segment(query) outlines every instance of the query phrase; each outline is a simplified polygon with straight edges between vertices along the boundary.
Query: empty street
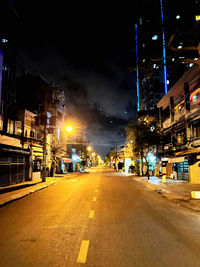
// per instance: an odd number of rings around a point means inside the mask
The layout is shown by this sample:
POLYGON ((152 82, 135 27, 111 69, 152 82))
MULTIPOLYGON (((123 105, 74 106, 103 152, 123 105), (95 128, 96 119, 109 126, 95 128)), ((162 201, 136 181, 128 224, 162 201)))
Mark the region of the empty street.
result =
POLYGON ((198 215, 172 203, 157 193, 149 189, 132 178, 120 174, 108 168, 91 168, 89 173, 81 174, 71 179, 67 179, 9 204, 0 209, 0 237, 0 266, 30 266, 88 266, 92 267, 99 266, 103 267, 162 266, 200 266, 200 241, 198 237, 200 233, 200 221, 198 215))

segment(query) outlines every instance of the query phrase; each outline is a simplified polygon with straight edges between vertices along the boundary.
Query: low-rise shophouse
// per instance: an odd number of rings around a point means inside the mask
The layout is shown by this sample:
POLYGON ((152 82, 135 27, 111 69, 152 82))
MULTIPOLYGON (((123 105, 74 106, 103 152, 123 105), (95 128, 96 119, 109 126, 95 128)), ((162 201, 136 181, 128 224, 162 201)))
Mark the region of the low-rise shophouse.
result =
POLYGON ((163 174, 166 174, 170 178, 185 180, 194 183, 200 183, 200 65, 196 64, 187 70, 162 99, 158 102, 157 106, 160 111, 160 125, 163 130, 164 136, 163 144, 164 154, 162 158, 163 174))

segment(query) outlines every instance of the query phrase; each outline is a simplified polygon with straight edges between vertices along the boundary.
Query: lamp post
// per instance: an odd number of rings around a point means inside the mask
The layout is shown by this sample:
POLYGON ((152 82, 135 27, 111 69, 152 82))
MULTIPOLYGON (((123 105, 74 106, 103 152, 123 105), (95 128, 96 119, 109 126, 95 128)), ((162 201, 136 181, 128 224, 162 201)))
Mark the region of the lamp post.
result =
MULTIPOLYGON (((67 125, 69 126, 66 126, 65 130, 69 133, 73 131, 73 127, 71 125, 67 125)), ((68 148, 67 150, 68 141, 67 134, 66 137, 66 155, 68 151, 67 152, 68 148)))
POLYGON ((46 180, 46 150, 47 134, 47 117, 45 113, 44 118, 44 130, 43 145, 43 162, 42 177, 42 182, 45 182, 46 180))

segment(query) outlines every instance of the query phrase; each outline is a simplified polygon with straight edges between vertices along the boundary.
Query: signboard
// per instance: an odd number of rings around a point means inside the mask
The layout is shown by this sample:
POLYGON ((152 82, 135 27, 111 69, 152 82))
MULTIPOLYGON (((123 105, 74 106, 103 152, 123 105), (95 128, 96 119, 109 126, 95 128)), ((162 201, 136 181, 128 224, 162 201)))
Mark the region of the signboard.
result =
POLYGON ((65 162, 63 163, 71 163, 73 161, 69 158, 63 158, 61 159, 65 162))
POLYGON ((178 157, 174 158, 168 158, 168 163, 173 163, 184 162, 185 157, 178 157))

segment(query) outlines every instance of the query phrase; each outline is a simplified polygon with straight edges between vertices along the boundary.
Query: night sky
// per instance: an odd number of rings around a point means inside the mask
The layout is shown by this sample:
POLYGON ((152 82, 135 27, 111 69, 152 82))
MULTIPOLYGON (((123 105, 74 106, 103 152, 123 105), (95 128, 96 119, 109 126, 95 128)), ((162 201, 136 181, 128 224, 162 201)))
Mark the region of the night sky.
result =
POLYGON ((56 2, 41 6, 36 1, 26 1, 26 3, 19 3, 16 7, 17 13, 19 17, 12 26, 14 39, 15 39, 19 55, 17 61, 33 74, 40 74, 50 82, 53 82, 65 91, 68 114, 78 119, 80 123, 86 126, 88 130, 87 137, 92 143, 97 152, 104 156, 109 152, 110 148, 125 141, 124 128, 131 119, 136 117, 136 84, 135 73, 128 72, 127 63, 134 54, 134 33, 135 9, 128 5, 113 6, 109 8, 108 5, 101 5, 96 2, 88 4, 76 2, 66 5, 56 2))

